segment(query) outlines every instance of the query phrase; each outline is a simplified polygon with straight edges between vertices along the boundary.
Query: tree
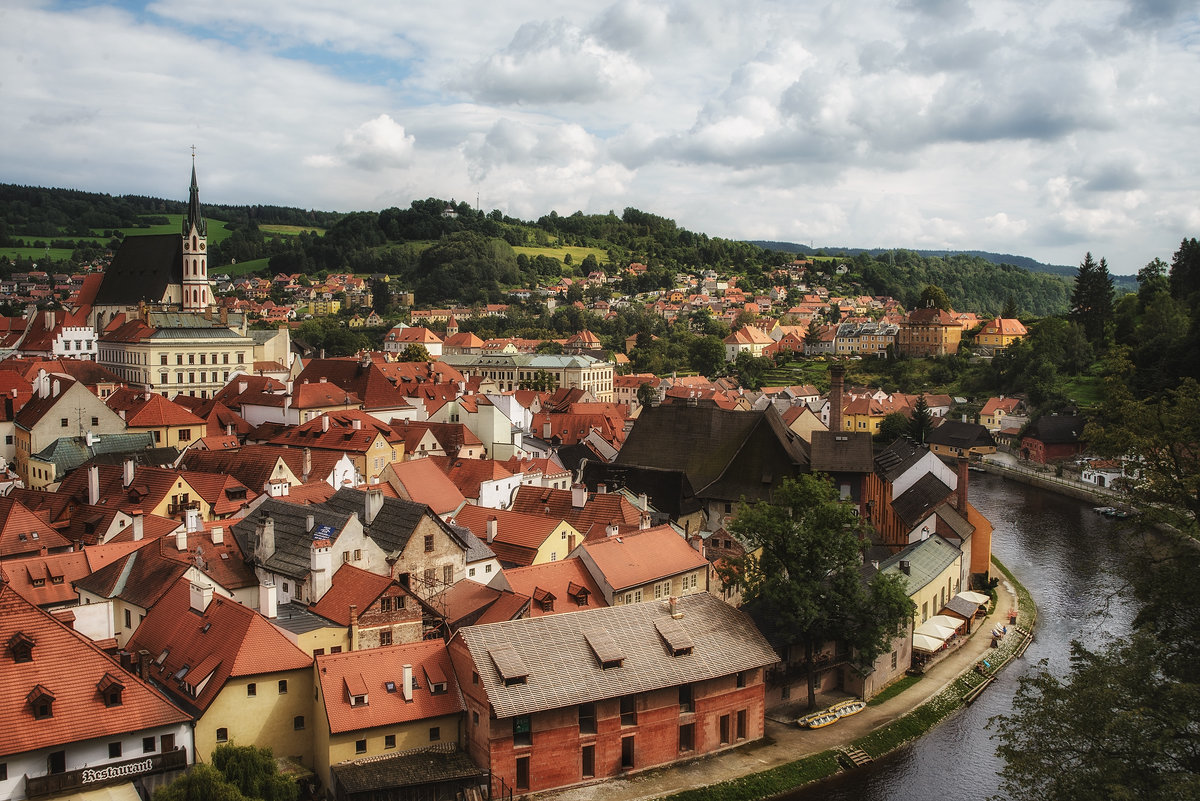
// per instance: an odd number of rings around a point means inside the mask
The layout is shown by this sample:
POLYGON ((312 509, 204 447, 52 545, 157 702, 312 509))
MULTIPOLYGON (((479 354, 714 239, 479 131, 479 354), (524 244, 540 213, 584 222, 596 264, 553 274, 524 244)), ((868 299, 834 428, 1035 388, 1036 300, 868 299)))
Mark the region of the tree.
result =
POLYGON ((941 287, 931 284, 925 287, 920 295, 919 308, 936 308, 948 311, 951 309, 951 305, 950 300, 946 292, 941 287))
POLYGON ((864 525, 851 504, 840 501, 837 490, 826 476, 807 474, 783 480, 771 501, 742 506, 729 529, 748 545, 746 556, 730 560, 721 570, 722 579, 743 589, 743 606, 771 642, 779 648, 801 647, 808 672, 809 709, 815 707, 816 667, 814 660, 818 647, 835 638, 851 645, 856 663, 868 667, 889 648, 898 625, 910 619, 914 607, 896 574, 877 573, 868 585, 861 578, 864 548, 864 525))
POLYGON ((639 405, 643 407, 652 405, 657 398, 657 393, 652 383, 647 381, 640 384, 637 390, 636 396, 639 405))
POLYGON ((428 362, 432 358, 424 345, 415 342, 407 345, 400 353, 398 357, 398 361, 403 362, 428 362))
POLYGON ((814 318, 809 323, 804 336, 804 343, 806 348, 813 348, 820 343, 821 333, 821 329, 814 318))
POLYGON ((910 434, 915 442, 924 445, 932 429, 932 415, 925 397, 924 393, 920 393, 913 409, 910 426, 910 434))
POLYGON ((1071 299, 1070 319, 1082 326, 1089 343, 1098 350, 1102 350, 1106 339, 1106 326, 1113 317, 1114 295, 1113 281, 1108 271, 1106 260, 1102 257, 1098 263, 1094 261, 1089 251, 1079 267, 1071 299))
POLYGON ((205 799, 205 801, 248 801, 245 795, 241 793, 235 785, 231 784, 219 770, 208 764, 199 763, 192 766, 182 775, 169 784, 158 789, 153 796, 153 801, 192 801, 196 799, 205 799))
POLYGON ((910 436, 912 432, 912 421, 902 412, 897 411, 889 414, 882 420, 878 431, 875 436, 876 441, 883 443, 890 443, 899 438, 910 436))
POLYGON ((214 749, 211 764, 196 764, 172 783, 159 789, 153 796, 154 801, 191 801, 196 798, 214 801, 297 801, 299 788, 295 781, 279 772, 271 749, 223 744, 214 749))
POLYGON ((1012 294, 1006 295, 1006 297, 1004 306, 1000 316, 1004 319, 1017 319, 1019 313, 1016 299, 1012 294))
POLYGON ((690 362, 692 369, 710 378, 719 375, 724 371, 726 363, 725 358, 724 346, 721 340, 715 336, 701 336, 694 339, 690 347, 690 362))
POLYGON ((1006 764, 1001 770, 1002 790, 1015 801, 1081 801, 1093 799, 1180 799, 1200 797, 1200 670, 1200 597, 1194 591, 1195 577, 1200 571, 1200 561, 1191 541, 1181 537, 1166 545, 1160 533, 1137 544, 1129 562, 1141 568, 1133 581, 1141 607, 1133 625, 1133 634, 1094 649, 1073 642, 1069 671, 1065 676, 1050 672, 1044 660, 1034 672, 1021 678, 1011 713, 992 720, 999 743, 997 751, 1006 764))

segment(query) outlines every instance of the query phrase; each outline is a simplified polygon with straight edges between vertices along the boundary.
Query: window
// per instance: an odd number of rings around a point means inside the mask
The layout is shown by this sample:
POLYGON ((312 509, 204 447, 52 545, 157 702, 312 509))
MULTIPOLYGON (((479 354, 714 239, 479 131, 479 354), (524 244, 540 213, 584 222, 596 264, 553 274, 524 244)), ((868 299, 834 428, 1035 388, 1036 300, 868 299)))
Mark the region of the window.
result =
POLYGON ((385 630, 380 632, 380 646, 389 646, 393 644, 393 636, 391 630, 385 630))
POLYGON ((7 763, 0 763, 0 781, 4 781, 8 779, 7 763))
POLYGON ((248 697, 256 697, 256 683, 251 683, 247 684, 246 689, 246 693, 248 697))
POLYGON ((472 726, 479 726, 479 715, 478 711, 472 711, 472 726))
POLYGON ((394 749, 396 746, 396 736, 393 734, 389 734, 384 736, 384 745, 385 749, 394 749))
POLYGON ((303 715, 299 715, 294 717, 293 722, 293 727, 295 731, 299 731, 304 730, 305 726, 305 719, 303 715))
POLYGON ((719 741, 721 745, 730 744, 731 726, 731 720, 730 715, 726 714, 719 717, 719 741))
POLYGON ((476 572, 476 568, 472 567, 468 569, 468 577, 472 578, 475 576, 476 572))
POLYGON ((516 789, 520 791, 527 791, 530 787, 530 758, 527 756, 517 758, 516 763, 516 789))
POLYGON ((443 566, 443 583, 450 586, 453 582, 453 565, 449 564, 443 566))
POLYGON ((693 689, 691 684, 679 685, 679 704, 681 713, 690 713, 694 711, 694 706, 693 689))
POLYGON ((68 427, 68 418, 63 417, 65 418, 60 418, 60 426, 64 428, 68 427))
POLYGON ((195 354, 188 354, 188 364, 190 365, 194 365, 195 363, 195 354))
POLYGON ((654 586, 654 596, 656 600, 669 597, 670 596, 671 584, 670 579, 656 584, 654 586))
POLYGON ((440 741, 440 727, 429 727, 429 739, 431 742, 440 741))
POLYGON ((91 424, 93 427, 98 426, 99 422, 97 417, 93 416, 91 419, 91 424))
POLYGON ((314 657, 317 656, 324 655, 326 649, 322 648, 316 648, 318 649, 314 649, 314 657))
POLYGON ((66 769, 65 750, 60 750, 49 754, 47 760, 47 769, 49 774, 59 774, 64 773, 66 769))
POLYGON ((485 574, 491 572, 492 568, 492 564, 488 563, 489 564, 485 564, 485 574))
POLYGON ((473 670, 472 675, 472 682, 475 686, 479 684, 480 680, 479 674, 473 670))
POLYGON ((278 694, 286 694, 288 691, 288 684, 287 680, 278 680, 278 694))
POLYGON ((155 749, 155 737, 143 737, 143 753, 153 753, 155 749))
POLYGON ((391 611, 392 601, 391 597, 385 597, 380 598, 380 612, 387 612, 391 611))
POLYGON ((228 741, 228 732, 227 728, 222 727, 216 729, 216 742, 223 743, 228 741))
POLYGON ((634 736, 629 736, 621 738, 621 769, 631 769, 635 767, 635 740, 634 736))
POLYGON ((891 669, 895 670, 897 668, 898 660, 898 655, 896 651, 891 651, 891 669))
POLYGON ((182 365, 183 363, 183 355, 181 354, 177 354, 176 359, 176 364, 178 365, 182 365))
POLYGON ((739 741, 747 738, 748 718, 747 710, 741 710, 737 712, 736 723, 736 737, 739 741))
POLYGON ((366 753, 367 747, 367 742, 365 738, 363 739, 356 740, 355 745, 355 754, 361 754, 366 753))
POLYGON ((528 746, 532 745, 531 719, 529 715, 515 716, 512 723, 513 733, 513 742, 514 746, 528 746))
POLYGON ((622 726, 632 726, 637 724, 637 701, 636 696, 625 696, 620 699, 620 722, 622 726))
POLYGON ((122 743, 118 741, 116 742, 110 742, 108 745, 108 752, 110 760, 118 758, 122 755, 122 743))
POLYGON ((190 442, 191 438, 190 429, 179 429, 178 442, 190 442))
POLYGON ((337 654, 342 652, 342 646, 333 646, 329 649, 331 654, 337 654))
POLYGON ((678 749, 680 753, 685 753, 694 750, 694 733, 695 723, 680 724, 679 731, 679 742, 678 749))
POLYGON ((747 683, 747 671, 739 671, 736 675, 736 688, 744 688, 747 683))
POLYGON ((424 536, 424 549, 426 553, 432 552, 434 549, 434 538, 432 534, 428 534, 424 536))
POLYGON ((131 611, 128 609, 124 609, 124 628, 128 629, 132 628, 131 611))
POLYGON ((578 722, 580 734, 593 734, 597 733, 595 703, 585 703, 578 706, 578 722))
POLYGON ((582 747, 581 756, 581 772, 582 778, 593 778, 595 775, 595 745, 587 745, 582 747))

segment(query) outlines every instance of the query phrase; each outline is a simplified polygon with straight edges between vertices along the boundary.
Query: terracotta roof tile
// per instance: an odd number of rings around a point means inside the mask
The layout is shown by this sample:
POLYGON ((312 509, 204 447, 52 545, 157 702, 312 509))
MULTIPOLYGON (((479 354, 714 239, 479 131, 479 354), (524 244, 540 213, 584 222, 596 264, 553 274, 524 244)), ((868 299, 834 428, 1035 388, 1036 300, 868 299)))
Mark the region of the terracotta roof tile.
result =
POLYGON ((660 526, 634 533, 583 543, 585 549, 615 593, 625 588, 638 586, 699 568, 707 568, 707 560, 670 526, 660 526))
POLYGON ((576 611, 582 608, 599 608, 607 606, 604 595, 579 558, 574 557, 561 560, 523 567, 504 569, 503 574, 513 591, 531 597, 530 613, 532 617, 576 611), (553 596, 552 608, 547 609, 543 600, 546 593, 553 596))

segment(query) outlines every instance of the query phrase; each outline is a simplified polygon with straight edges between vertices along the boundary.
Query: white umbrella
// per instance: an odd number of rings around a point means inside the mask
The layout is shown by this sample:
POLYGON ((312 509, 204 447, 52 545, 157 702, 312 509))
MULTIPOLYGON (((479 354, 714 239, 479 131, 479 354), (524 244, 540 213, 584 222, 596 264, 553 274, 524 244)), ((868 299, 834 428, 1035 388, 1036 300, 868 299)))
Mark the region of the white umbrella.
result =
POLYGON ((945 626, 955 630, 963 624, 963 620, 946 615, 941 614, 930 617, 928 622, 932 622, 936 624, 945 626))
POLYGON ((931 621, 926 621, 915 629, 914 633, 934 637, 942 641, 946 640, 955 633, 955 629, 934 623, 931 621))
POLYGON ((986 604, 990 602, 990 597, 984 594, 972 591, 961 591, 957 597, 961 597, 973 603, 980 604, 986 604))
POLYGON ((913 649, 932 653, 943 645, 943 641, 927 635, 914 633, 913 638, 913 649))

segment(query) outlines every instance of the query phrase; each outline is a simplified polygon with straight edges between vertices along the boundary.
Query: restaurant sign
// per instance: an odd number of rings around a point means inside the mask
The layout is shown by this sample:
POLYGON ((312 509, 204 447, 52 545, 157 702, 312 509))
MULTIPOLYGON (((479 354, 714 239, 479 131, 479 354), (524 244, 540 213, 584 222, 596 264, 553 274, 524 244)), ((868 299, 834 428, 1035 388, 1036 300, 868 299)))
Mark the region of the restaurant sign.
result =
POLYGON ((26 781, 26 796, 35 798, 65 791, 135 779, 149 774, 187 768, 187 749, 180 748, 144 758, 113 763, 98 767, 91 767, 42 776, 28 777, 26 781))

